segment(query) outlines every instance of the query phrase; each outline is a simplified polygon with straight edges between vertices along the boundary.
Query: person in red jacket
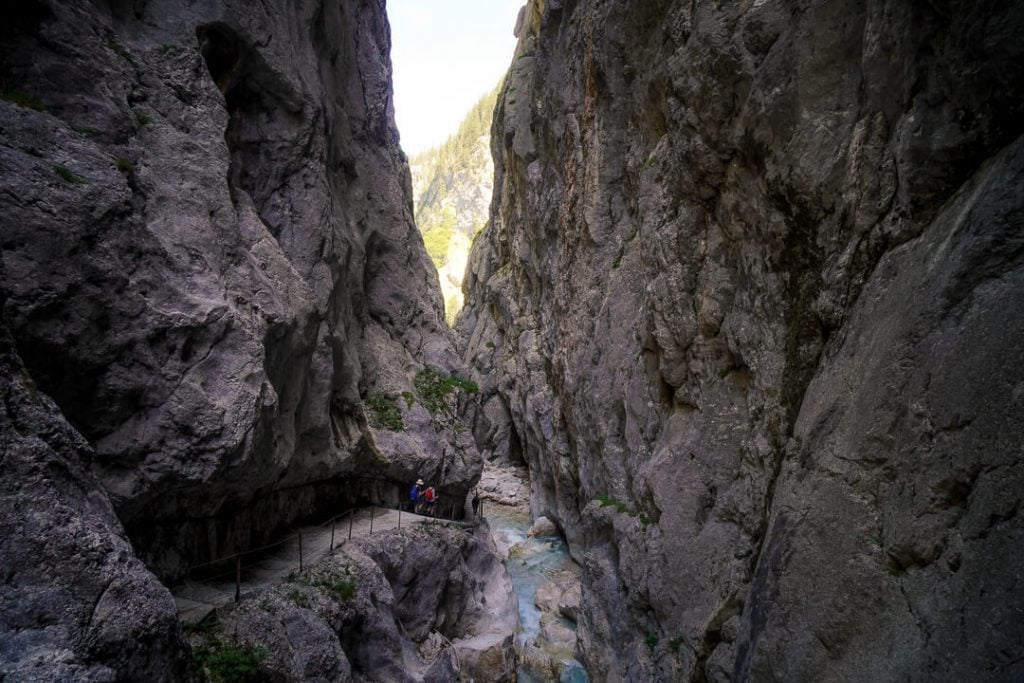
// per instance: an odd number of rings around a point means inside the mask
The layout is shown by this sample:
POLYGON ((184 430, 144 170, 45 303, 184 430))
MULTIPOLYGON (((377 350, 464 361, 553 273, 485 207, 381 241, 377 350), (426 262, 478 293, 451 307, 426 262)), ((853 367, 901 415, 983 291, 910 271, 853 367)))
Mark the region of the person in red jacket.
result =
POLYGON ((424 499, 426 502, 426 514, 429 516, 434 516, 436 504, 438 499, 437 493, 433 486, 428 486, 424 493, 424 499))

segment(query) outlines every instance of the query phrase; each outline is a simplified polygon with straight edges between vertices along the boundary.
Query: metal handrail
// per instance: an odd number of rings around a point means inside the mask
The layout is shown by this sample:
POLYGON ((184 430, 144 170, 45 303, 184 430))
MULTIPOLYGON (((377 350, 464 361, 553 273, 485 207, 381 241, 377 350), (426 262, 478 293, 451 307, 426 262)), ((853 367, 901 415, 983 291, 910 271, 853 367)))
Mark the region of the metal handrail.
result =
MULTIPOLYGON (((190 566, 184 570, 186 577, 194 570, 235 560, 235 568, 203 579, 207 581, 225 577, 234 573, 236 578, 235 602, 241 598, 241 559, 245 556, 265 551, 298 539, 299 547, 298 567, 301 572, 303 568, 302 531, 273 542, 259 547, 233 553, 205 562, 190 566)), ((337 546, 352 538, 352 520, 359 510, 371 509, 371 527, 368 535, 372 535, 373 509, 379 507, 399 511, 398 528, 401 528, 401 512, 405 501, 400 496, 397 508, 390 505, 378 502, 370 506, 348 509, 315 526, 322 529, 332 524, 332 535, 328 552, 334 552, 336 547, 334 541, 334 524, 348 515, 350 520, 348 538, 340 541, 337 546)), ((451 522, 466 526, 475 525, 483 515, 477 515, 471 523, 458 522, 454 519, 457 501, 455 496, 451 494, 452 504, 449 520, 441 517, 427 516, 427 519, 433 522, 451 522)), ((355 479, 368 479, 386 482, 398 486, 394 481, 383 477, 361 476, 355 479)), ((440 490, 439 498, 448 494, 440 490)))

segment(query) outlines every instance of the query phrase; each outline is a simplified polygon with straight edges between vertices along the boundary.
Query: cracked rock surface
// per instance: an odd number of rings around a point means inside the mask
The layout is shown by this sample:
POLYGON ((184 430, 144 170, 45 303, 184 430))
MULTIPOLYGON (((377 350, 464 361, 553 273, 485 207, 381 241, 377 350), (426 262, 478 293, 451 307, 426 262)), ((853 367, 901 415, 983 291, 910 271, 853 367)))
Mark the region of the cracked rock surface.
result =
POLYGON ((584 573, 579 619, 580 655, 594 680, 1012 680, 1024 676, 1024 597, 1012 549, 1020 549, 1024 416, 1024 251, 1021 185, 1024 91, 1023 8, 1013 3, 785 2, 778 0, 704 3, 531 0, 520 16, 518 50, 497 107, 492 139, 497 181, 490 225, 473 247, 458 328, 482 395, 472 428, 485 457, 530 466, 532 513, 557 521, 584 573))
POLYGON ((497 556, 485 525, 472 532, 428 523, 390 531, 352 541, 307 571, 293 574, 288 580, 245 597, 239 604, 217 610, 192 638, 197 646, 223 644, 253 652, 264 649, 258 663, 259 673, 273 680, 306 681, 375 681, 430 682, 453 681, 460 676, 482 681, 515 681, 515 656, 511 641, 518 620, 507 573, 497 556))
POLYGON ((479 479, 480 461, 471 436, 417 397, 413 379, 427 365, 440 376, 464 372, 445 323, 437 280, 412 219, 410 175, 393 122, 389 31, 382 1, 215 2, 30 0, 5 9, 0 35, 0 315, 3 324, 2 515, 0 678, 15 680, 188 680, 190 665, 170 595, 158 582, 180 579, 191 566, 265 544, 297 522, 371 501, 396 503, 408 482, 424 476, 458 498, 479 479))
POLYGON ((152 681, 188 681, 188 657, 172 595, 137 558, 101 486, 87 467, 94 454, 88 444, 61 416, 55 404, 37 388, 18 357, 8 330, 0 321, 0 558, 0 678, 12 681, 111 681, 129 676, 152 681))
POLYGON ((396 400, 426 364, 448 375, 461 369, 443 314, 437 279, 412 221, 410 176, 392 119, 389 33, 382 2, 183 3, 167 0, 124 3, 31 0, 18 6, 0 34, 0 70, 6 94, 0 104, 0 170, 6 182, 1 201, 4 313, 28 372, 96 451, 93 466, 142 558, 166 578, 180 575, 187 566, 260 544, 294 520, 364 494, 348 477, 368 473, 403 483, 425 476, 460 494, 479 477, 479 462, 471 436, 442 428, 421 403, 396 400), (403 425, 391 431, 366 406, 371 396, 388 396, 403 425))

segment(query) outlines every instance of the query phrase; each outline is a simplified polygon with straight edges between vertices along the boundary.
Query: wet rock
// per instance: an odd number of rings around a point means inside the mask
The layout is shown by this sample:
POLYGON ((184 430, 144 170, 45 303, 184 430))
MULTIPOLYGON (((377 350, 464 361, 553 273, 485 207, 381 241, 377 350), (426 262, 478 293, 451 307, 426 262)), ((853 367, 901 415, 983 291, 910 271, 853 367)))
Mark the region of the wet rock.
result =
POLYGON ((560 594, 557 604, 557 610, 559 615, 574 622, 577 621, 579 611, 582 598, 582 589, 578 575, 574 582, 560 594))
POLYGON ((533 537, 558 535, 558 530, 554 523, 544 516, 535 519, 528 532, 529 536, 533 537))
POLYGON ((525 468, 488 462, 484 467, 478 487, 482 500, 491 501, 505 506, 528 507, 529 501, 529 471, 525 468))
POLYGON ((535 605, 548 616, 552 618, 558 616, 575 621, 581 597, 581 583, 580 568, 574 562, 567 565, 570 569, 551 572, 547 575, 552 579, 538 586, 535 599, 535 605))
POLYGON ((568 627, 556 621, 542 626, 537 639, 537 645, 548 654, 554 658, 564 659, 573 657, 575 651, 577 640, 576 632, 568 627))
POLYGON ((410 636, 417 640, 424 638, 430 631, 439 630, 444 633, 461 635, 493 630, 502 633, 510 633, 515 629, 516 617, 509 579, 495 551, 486 526, 478 527, 474 534, 436 524, 422 524, 411 528, 407 533, 384 535, 378 538, 362 539, 358 542, 380 567, 399 599, 396 612, 410 636), (489 623, 489 629, 480 627, 489 623))
POLYGON ((520 656, 519 665, 520 669, 537 680, 546 681, 556 681, 560 679, 560 675, 563 668, 561 662, 544 651, 536 643, 530 642, 520 649, 520 656))
POLYGON ((549 581, 538 587, 534 600, 534 604, 543 612, 555 613, 557 610, 558 602, 561 597, 563 592, 563 588, 553 581, 549 581))
POLYGON ((460 639, 454 641, 462 671, 477 681, 493 681, 497 683, 510 683, 517 680, 517 658, 513 634, 507 633, 491 632, 460 639))

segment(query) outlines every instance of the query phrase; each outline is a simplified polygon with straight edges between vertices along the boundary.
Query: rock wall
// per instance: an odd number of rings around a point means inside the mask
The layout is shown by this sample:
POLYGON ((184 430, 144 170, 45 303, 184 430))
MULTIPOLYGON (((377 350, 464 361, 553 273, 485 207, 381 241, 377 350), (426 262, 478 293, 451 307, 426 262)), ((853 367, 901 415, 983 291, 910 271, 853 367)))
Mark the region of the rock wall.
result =
POLYGON ((496 191, 490 226, 473 247, 459 329, 483 397, 473 431, 487 458, 528 461, 535 514, 556 519, 584 570, 579 654, 595 680, 1010 680, 1022 677, 1023 601, 1013 555, 1022 538, 1024 364, 1022 142, 1024 10, 1013 3, 867 2, 530 0, 517 25, 519 44, 494 120, 496 191))
POLYGON ((437 280, 413 223, 409 174, 392 119, 389 38, 383 1, 223 2, 32 0, 13 9, 0 34, 2 217, 4 312, 29 375, 96 450, 92 464, 142 558, 164 576, 173 577, 191 564, 257 545, 296 518, 355 500, 347 475, 372 473, 402 483, 427 475, 450 491, 468 490, 480 470, 471 437, 440 429, 423 405, 394 400, 425 364, 449 374, 461 367, 444 318, 437 280), (366 399, 384 395, 404 417, 404 430, 388 431, 367 420, 366 399))
POLYGON ((455 681, 460 675, 468 679, 497 682, 515 680, 515 655, 512 642, 518 616, 507 573, 499 560, 485 525, 468 532, 427 523, 352 540, 325 560, 286 581, 246 597, 240 603, 216 611, 192 637, 199 652, 230 648, 261 655, 256 663, 260 675, 269 680, 308 681, 455 681))
POLYGON ((171 593, 137 560, 104 492, 88 466, 93 454, 87 442, 63 419, 54 403, 39 391, 17 356, 10 333, 0 320, 0 582, 0 678, 12 681, 89 681, 116 680, 128 674, 144 681, 188 681, 188 658, 171 593))
POLYGON ((0 360, 2 471, 0 677, 12 680, 188 680, 192 666, 170 594, 161 584, 203 561, 259 546, 296 520, 403 493, 407 483, 422 475, 456 497, 479 478, 480 463, 471 438, 426 409, 413 379, 427 365, 442 376, 461 369, 443 313, 437 278, 413 223, 411 183, 391 114, 390 39, 383 1, 223 2, 31 0, 10 9, 0 27, 0 360))

